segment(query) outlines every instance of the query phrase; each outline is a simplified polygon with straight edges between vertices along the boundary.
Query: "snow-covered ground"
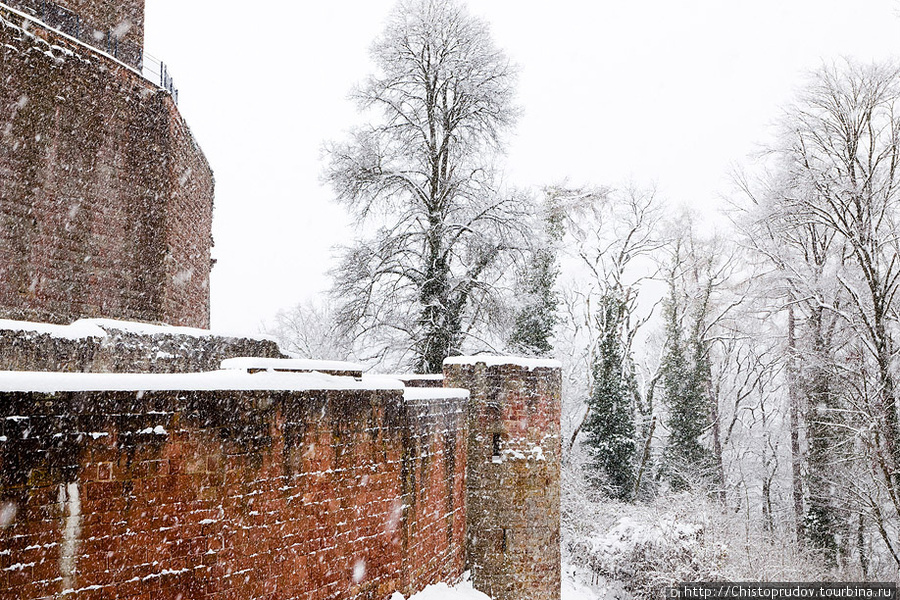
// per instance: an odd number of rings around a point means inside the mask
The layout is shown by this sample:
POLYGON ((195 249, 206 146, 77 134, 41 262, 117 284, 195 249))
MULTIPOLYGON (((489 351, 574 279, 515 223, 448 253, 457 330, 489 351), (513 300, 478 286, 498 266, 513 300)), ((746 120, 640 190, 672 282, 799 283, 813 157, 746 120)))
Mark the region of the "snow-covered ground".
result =
MULTIPOLYGON (((412 596, 408 599, 398 592, 393 595, 391 600, 490 600, 489 596, 473 588, 467 573, 462 582, 452 587, 442 583, 429 586, 424 590, 412 596)), ((563 569, 562 600, 600 600, 600 596, 596 594, 586 585, 579 581, 580 572, 575 568, 564 565, 563 569)))
MULTIPOLYGON (((409 600, 491 600, 489 596, 474 589, 466 573, 462 581, 458 584, 451 587, 444 583, 440 583, 428 586, 422 591, 409 597, 409 600)), ((408 600, 401 594, 396 591, 390 600, 408 600)))

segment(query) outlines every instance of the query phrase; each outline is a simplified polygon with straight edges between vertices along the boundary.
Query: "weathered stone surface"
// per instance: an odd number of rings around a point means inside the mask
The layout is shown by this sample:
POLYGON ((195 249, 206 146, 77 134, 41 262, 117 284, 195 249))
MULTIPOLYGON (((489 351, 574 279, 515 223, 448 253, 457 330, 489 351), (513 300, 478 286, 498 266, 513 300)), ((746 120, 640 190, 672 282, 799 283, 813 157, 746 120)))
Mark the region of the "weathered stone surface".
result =
POLYGON ((408 595, 436 581, 456 581, 464 570, 466 401, 458 396, 403 399, 403 390, 335 390, 302 392, 176 392, 0 393, 0 598, 25 600, 58 596, 68 589, 77 591, 73 598, 178 599, 389 598, 395 590, 408 595))
POLYGON ((493 361, 481 362, 475 357, 467 364, 444 364, 445 385, 470 390, 467 480, 467 568, 471 570, 473 585, 496 600, 559 600, 561 591, 560 522, 560 432, 561 372, 558 367, 530 367, 493 361))
POLYGON ((209 324, 209 284, 213 186, 212 171, 169 95, 119 63, 0 7, 0 136, 0 318, 66 323, 81 317, 105 317, 203 327, 209 324))
POLYGON ((7 0, 6 4, 38 19, 52 27, 110 54, 139 69, 140 65, 144 39, 144 0, 129 0, 113 2, 106 0, 7 0))
POLYGON ((126 322, 82 320, 71 327, 54 327, 34 323, 35 330, 29 330, 29 323, 21 323, 18 327, 0 322, 0 371, 33 371, 155 373, 201 372, 217 370, 223 360, 236 357, 286 358, 274 341, 268 339, 206 334, 200 334, 188 328, 159 328, 162 333, 149 333, 144 330, 154 328, 126 322), (76 335, 67 331, 84 329, 83 325, 91 325, 88 334, 76 335))

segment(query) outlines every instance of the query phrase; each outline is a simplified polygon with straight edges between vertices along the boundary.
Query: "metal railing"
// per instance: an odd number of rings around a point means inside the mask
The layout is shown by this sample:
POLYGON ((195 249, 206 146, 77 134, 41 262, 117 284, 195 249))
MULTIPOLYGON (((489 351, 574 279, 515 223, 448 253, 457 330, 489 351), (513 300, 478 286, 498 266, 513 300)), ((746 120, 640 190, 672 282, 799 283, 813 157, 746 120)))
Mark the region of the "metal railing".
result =
POLYGON ((173 78, 169 72, 168 67, 162 60, 156 58, 144 52, 143 57, 142 72, 143 76, 169 92, 177 105, 178 101, 178 89, 175 87, 173 78))
POLYGON ((141 46, 122 39, 111 30, 103 31, 95 28, 85 21, 75 12, 48 0, 2 0, 7 4, 32 16, 46 25, 110 55, 140 72, 145 78, 169 92, 177 104, 178 98, 178 91, 165 63, 149 55, 145 54, 141 46))

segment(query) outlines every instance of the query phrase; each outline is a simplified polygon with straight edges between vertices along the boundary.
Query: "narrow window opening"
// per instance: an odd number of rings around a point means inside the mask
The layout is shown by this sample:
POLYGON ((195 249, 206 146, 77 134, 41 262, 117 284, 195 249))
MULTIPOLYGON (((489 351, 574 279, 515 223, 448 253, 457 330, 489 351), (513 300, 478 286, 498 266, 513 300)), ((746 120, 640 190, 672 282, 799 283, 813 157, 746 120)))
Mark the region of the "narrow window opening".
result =
POLYGON ((501 434, 497 433, 494 433, 492 439, 492 457, 497 458, 501 457, 501 434))
POLYGON ((501 552, 506 552, 508 547, 507 530, 508 529, 504 528, 502 529, 501 548, 501 552))

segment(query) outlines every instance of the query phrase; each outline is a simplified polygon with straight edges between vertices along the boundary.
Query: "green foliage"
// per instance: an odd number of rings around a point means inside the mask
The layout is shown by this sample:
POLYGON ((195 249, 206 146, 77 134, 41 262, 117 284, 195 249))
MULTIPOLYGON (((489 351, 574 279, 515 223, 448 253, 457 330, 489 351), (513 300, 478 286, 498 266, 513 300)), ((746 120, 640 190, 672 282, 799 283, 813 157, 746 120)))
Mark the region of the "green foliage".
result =
POLYGON ((667 424, 669 435, 664 457, 663 475, 675 490, 683 490, 691 487, 687 477, 694 475, 702 477, 711 474, 713 470, 713 462, 711 453, 700 440, 709 426, 709 412, 710 400, 707 392, 711 369, 707 353, 699 338, 697 327, 693 328, 687 340, 682 333, 681 315, 673 293, 664 304, 664 313, 666 321, 666 347, 661 366, 661 378, 662 388, 669 412, 667 424))
MULTIPOLYGON (((836 462, 840 461, 839 448, 846 447, 846 437, 842 432, 838 397, 833 391, 829 375, 821 366, 814 364, 805 370, 802 384, 809 406, 806 417, 807 459, 807 487, 809 494, 804 522, 804 531, 811 546, 821 552, 831 566, 837 563, 839 549, 838 538, 847 528, 840 515, 839 499, 835 497, 834 473, 836 462)), ((813 355, 821 360, 825 355, 825 342, 817 335, 813 345, 813 355)), ((821 311, 813 316, 814 326, 821 325, 815 319, 821 319, 821 311)))
POLYGON ((524 296, 524 302, 516 317, 514 329, 509 341, 509 346, 514 352, 538 356, 548 356, 553 349, 552 339, 555 327, 559 320, 557 312, 559 299, 554 287, 559 271, 554 251, 547 249, 540 249, 533 253, 522 282, 522 292, 524 296))
POLYGON ((622 334, 627 308, 626 302, 613 292, 601 297, 597 318, 600 334, 592 369, 593 390, 588 403, 588 414, 583 427, 591 458, 589 478, 596 483, 606 485, 612 497, 622 500, 631 500, 634 492, 636 452, 634 395, 628 385, 635 380, 631 376, 631 362, 623 350, 622 334))

